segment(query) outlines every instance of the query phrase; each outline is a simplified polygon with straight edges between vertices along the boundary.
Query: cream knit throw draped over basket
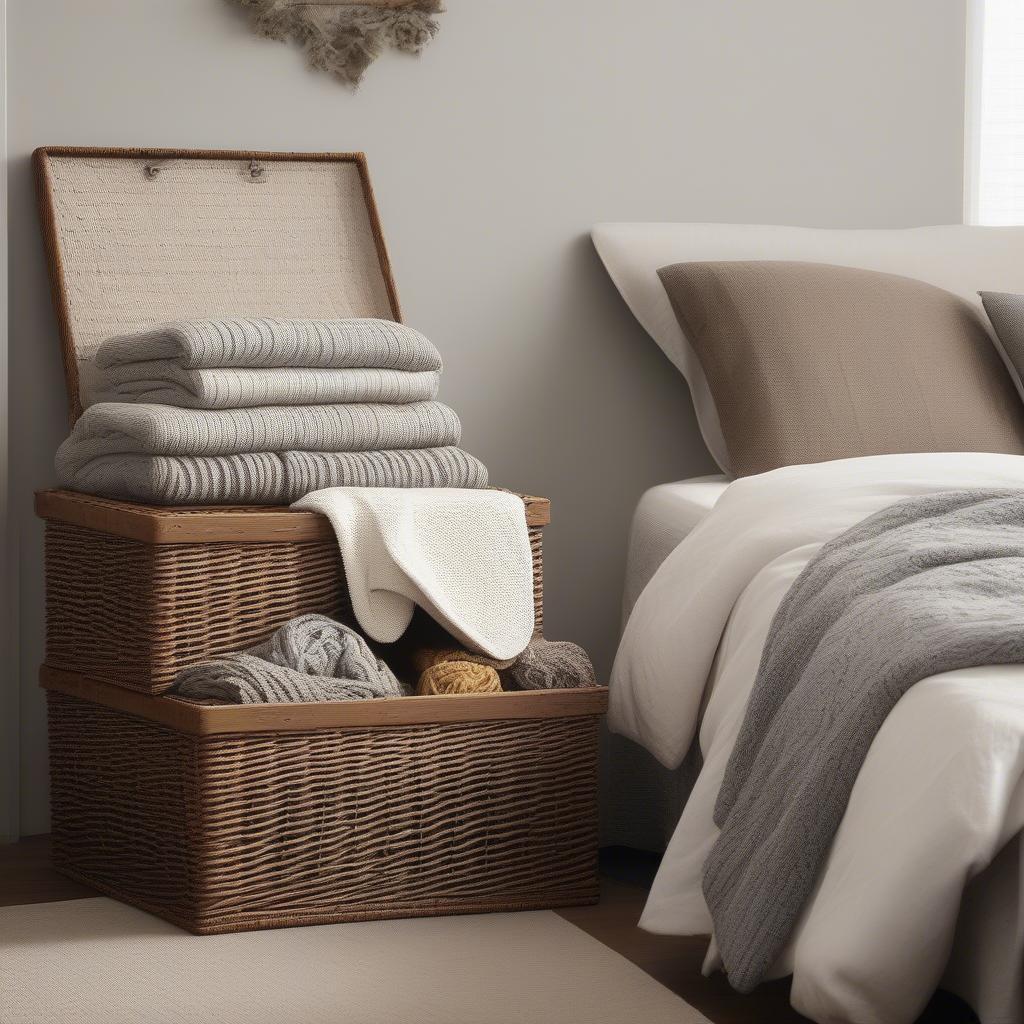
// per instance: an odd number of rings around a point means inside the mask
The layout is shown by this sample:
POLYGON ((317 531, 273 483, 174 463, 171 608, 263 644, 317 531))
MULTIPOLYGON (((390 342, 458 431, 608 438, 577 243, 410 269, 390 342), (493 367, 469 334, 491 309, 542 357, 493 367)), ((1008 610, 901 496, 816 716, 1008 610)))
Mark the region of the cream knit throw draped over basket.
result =
POLYGON ((498 659, 516 658, 530 642, 534 626, 532 557, 522 498, 503 491, 453 488, 449 490, 335 487, 308 494, 291 507, 325 514, 337 536, 352 609, 364 634, 381 643, 395 642, 406 632, 416 607, 422 608, 468 649, 498 659))

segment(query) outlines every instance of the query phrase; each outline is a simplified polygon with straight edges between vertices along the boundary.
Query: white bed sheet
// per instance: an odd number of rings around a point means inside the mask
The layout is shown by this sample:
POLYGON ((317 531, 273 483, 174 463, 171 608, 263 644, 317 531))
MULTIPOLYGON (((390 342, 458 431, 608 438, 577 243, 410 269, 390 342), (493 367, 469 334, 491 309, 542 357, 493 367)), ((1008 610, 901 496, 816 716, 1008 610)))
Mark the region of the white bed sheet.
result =
MULTIPOLYGON (((1024 1019, 1024 858, 1020 836, 1024 821, 1024 667, 993 666, 935 676, 918 684, 896 705, 869 751, 819 885, 774 973, 793 975, 792 1004, 816 1022, 910 1023, 939 982, 970 1001, 984 1024, 1001 1024, 1024 1019)), ((698 726, 704 762, 652 889, 641 925, 653 932, 708 935, 712 926, 701 889, 702 865, 718 834, 711 811, 745 709, 772 617, 789 586, 821 544, 882 507, 916 494, 973 487, 1024 487, 1024 457, 958 454, 875 457, 779 470, 733 483, 695 530, 664 560, 632 612, 613 671, 611 727, 649 749, 667 766, 679 765, 698 726)))
POLYGON ((638 598, 664 560, 710 511, 729 485, 728 477, 718 474, 658 485, 647 490, 640 499, 633 516, 630 532, 623 599, 623 623, 627 620, 638 598))
MULTIPOLYGON (((600 843, 662 853, 671 838, 696 779, 696 758, 675 769, 665 769, 645 749, 622 737, 607 733, 603 738, 603 769, 600 843)), ((724 475, 711 475, 653 486, 642 495, 634 512, 629 538, 623 599, 623 625, 636 600, 660 565, 699 522, 708 514, 729 483, 724 475)))

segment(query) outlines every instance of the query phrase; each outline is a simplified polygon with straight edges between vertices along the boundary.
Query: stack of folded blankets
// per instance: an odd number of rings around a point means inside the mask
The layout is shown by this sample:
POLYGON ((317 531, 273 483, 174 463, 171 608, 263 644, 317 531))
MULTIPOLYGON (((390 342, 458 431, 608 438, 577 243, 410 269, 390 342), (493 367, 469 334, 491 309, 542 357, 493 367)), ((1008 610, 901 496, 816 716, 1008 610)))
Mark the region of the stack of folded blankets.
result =
POLYGON ((458 447, 462 430, 455 412, 435 400, 442 364, 438 351, 421 333, 397 323, 379 320, 291 320, 256 318, 180 321, 106 340, 82 369, 83 402, 88 406, 55 457, 60 486, 98 495, 155 504, 288 504, 313 491, 334 486, 481 488, 488 484, 485 466, 458 447))

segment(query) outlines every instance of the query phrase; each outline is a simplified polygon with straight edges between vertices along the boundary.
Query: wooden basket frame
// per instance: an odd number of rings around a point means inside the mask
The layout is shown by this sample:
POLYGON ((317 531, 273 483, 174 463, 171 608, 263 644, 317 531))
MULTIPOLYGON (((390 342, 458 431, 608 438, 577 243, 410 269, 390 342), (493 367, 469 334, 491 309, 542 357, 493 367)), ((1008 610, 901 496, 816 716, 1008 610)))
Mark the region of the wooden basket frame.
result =
MULTIPOLYGON (((38 518, 65 523, 150 544, 199 543, 289 542, 335 540, 335 533, 328 519, 320 513, 277 506, 232 507, 228 506, 151 506, 57 489, 35 492, 35 511, 38 518)), ((550 499, 522 494, 528 528, 547 526, 551 522, 550 499)))
POLYGON ((603 715, 607 711, 608 689, 601 686, 580 688, 505 692, 480 695, 456 694, 313 703, 273 703, 246 705, 215 704, 168 695, 149 695, 126 689, 80 674, 43 666, 39 669, 41 688, 120 711, 192 736, 334 729, 391 728, 425 724, 553 718, 603 715))

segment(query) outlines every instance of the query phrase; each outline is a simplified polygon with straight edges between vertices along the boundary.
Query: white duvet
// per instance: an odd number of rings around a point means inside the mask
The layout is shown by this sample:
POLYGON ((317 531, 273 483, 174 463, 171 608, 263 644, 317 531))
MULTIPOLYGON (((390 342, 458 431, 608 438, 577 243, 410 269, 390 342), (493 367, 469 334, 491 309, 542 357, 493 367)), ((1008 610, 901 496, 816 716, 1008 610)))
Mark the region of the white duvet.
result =
MULTIPOLYGON (((869 751, 817 889, 773 974, 793 974, 792 1004, 817 1022, 912 1023, 939 984, 965 997, 986 1024, 1024 1021, 1024 722, 1024 668, 995 666, 936 675, 915 685, 890 714, 869 751)), ((877 510, 902 499, 939 490, 1024 486, 1024 457, 981 454, 888 455, 787 468, 732 483, 703 522, 669 555, 638 600, 626 628, 612 675, 610 725, 645 746, 669 768, 681 763, 698 729, 704 765, 660 868, 640 924, 650 932, 709 935, 711 923, 701 890, 701 867, 718 834, 711 815, 723 773, 744 713, 773 614, 792 581, 822 544, 877 510)), ((707 967, 718 966, 713 941, 707 967)))

